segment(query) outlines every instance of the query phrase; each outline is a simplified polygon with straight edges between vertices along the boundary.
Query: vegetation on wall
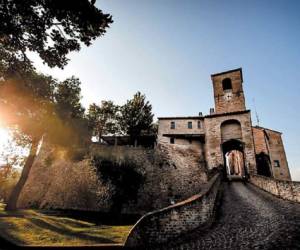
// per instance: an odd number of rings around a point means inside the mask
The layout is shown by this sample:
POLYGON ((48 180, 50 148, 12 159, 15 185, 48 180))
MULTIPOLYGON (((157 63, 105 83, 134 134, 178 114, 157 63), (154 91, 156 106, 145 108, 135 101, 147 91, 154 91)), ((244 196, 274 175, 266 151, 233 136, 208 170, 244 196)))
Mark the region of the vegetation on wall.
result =
POLYGON ((110 212, 114 214, 121 214, 123 204, 127 203, 130 201, 136 201, 139 188, 144 182, 144 178, 142 174, 136 171, 135 163, 126 158, 120 162, 115 159, 101 156, 97 155, 93 155, 91 162, 95 167, 98 175, 104 183, 110 182, 115 188, 115 190, 112 199, 112 206, 110 212))

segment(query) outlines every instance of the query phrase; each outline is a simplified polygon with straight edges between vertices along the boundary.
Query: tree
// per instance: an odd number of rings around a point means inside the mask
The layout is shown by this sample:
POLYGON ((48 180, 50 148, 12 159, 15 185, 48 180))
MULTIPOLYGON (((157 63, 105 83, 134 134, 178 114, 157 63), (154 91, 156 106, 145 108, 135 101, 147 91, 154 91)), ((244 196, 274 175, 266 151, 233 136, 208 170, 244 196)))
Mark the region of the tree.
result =
POLYGON ((119 107, 115 105, 112 101, 102 101, 100 106, 99 106, 94 103, 90 105, 88 110, 87 117, 89 124, 90 129, 91 129, 93 134, 97 139, 99 141, 103 135, 111 134, 115 134, 119 132, 118 115, 118 113, 119 107))
POLYGON ((68 79, 62 82, 58 82, 54 79, 48 76, 38 74, 33 71, 31 75, 19 82, 3 81, 0 87, 0 100, 4 100, 5 96, 5 101, 0 102, 1 120, 6 122, 6 125, 15 128, 14 136, 19 145, 30 146, 30 151, 23 168, 20 178, 12 192, 7 205, 7 210, 15 210, 19 196, 27 180, 35 158, 37 154, 38 146, 42 138, 46 136, 48 142, 64 146, 75 146, 83 142, 81 135, 87 137, 87 123, 84 122, 84 110, 80 103, 81 94, 80 81, 74 77, 68 79))
POLYGON ((85 110, 81 103, 81 83, 79 79, 73 76, 57 84, 57 86, 54 92, 55 110, 56 115, 52 121, 53 125, 56 129, 49 129, 48 133, 52 139, 52 142, 65 146, 69 146, 75 147, 87 143, 90 139, 90 134, 88 128, 88 121, 85 117, 85 110))
POLYGON ((6 202, 7 202, 13 189, 13 188, 16 184, 20 176, 19 171, 15 169, 11 166, 13 165, 6 164, 8 165, 0 166, 0 200, 2 200, 2 199, 6 202))
POLYGON ((27 51, 36 52, 47 66, 63 68, 68 63, 67 55, 72 51, 79 51, 82 44, 89 46, 94 39, 103 35, 112 22, 112 18, 94 6, 95 0, 78 0, 74 1, 68 0, 0 0, 0 116, 10 126, 16 127, 19 142, 31 146, 29 155, 24 165, 21 177, 12 194, 7 207, 9 209, 15 209, 19 195, 27 179, 36 154, 41 137, 47 132, 53 140, 61 141, 67 136, 71 137, 72 133, 67 124, 72 124, 74 128, 83 128, 83 118, 77 123, 72 121, 73 116, 82 115, 81 107, 72 105, 79 102, 69 102, 73 110, 68 112, 72 115, 67 123, 62 114, 67 109, 62 99, 69 94, 59 89, 55 92, 57 82, 53 78, 36 73, 31 61, 27 55, 27 51))
POLYGON ((153 121, 152 106, 147 100, 146 102, 146 96, 141 94, 142 93, 138 92, 133 96, 133 99, 127 101, 127 103, 121 107, 120 112, 121 110, 121 115, 119 120, 122 131, 130 136, 132 142, 136 147, 137 143, 137 137, 141 135, 142 131, 149 130, 153 121))
POLYGON ((14 68, 14 64, 20 62, 20 68, 32 65, 26 54, 27 51, 31 51, 36 52, 45 63, 51 67, 58 67, 63 68, 68 62, 67 55, 72 51, 79 51, 82 43, 89 47, 94 39, 103 35, 112 22, 112 16, 104 13, 94 5, 95 1, 83 0, 62 0, 0 0, 0 51, 1 59, 7 62, 14 68))
POLYGON ((0 101, 1 120, 5 122, 7 126, 13 127, 15 131, 14 135, 16 140, 19 144, 24 146, 30 145, 30 150, 29 155, 26 160, 19 180, 12 192, 7 207, 8 210, 12 210, 16 209, 17 200, 27 179, 38 149, 38 145, 45 131, 49 126, 48 122, 54 114, 53 109, 53 92, 55 88, 56 82, 53 78, 40 74, 33 72, 26 74, 20 81, 17 77, 8 81, 3 81, 0 86, 0 101))

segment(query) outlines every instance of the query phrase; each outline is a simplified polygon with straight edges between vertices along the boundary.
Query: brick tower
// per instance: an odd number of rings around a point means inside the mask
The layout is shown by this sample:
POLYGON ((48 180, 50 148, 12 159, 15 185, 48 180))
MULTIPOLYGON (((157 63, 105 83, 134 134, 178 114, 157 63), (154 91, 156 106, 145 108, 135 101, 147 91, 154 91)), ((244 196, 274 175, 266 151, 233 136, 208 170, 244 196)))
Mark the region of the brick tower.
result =
POLYGON ((245 99, 243 89, 243 81, 242 68, 232 70, 228 71, 211 75, 213 86, 214 91, 215 109, 217 114, 233 112, 246 110, 245 103, 245 99))

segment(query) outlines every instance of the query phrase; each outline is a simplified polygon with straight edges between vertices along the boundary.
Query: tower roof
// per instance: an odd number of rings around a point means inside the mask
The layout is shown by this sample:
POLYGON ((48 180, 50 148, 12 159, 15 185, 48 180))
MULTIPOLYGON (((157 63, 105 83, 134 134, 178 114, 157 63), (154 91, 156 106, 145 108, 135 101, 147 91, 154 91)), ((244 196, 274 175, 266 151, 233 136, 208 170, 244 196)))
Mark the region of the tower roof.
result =
POLYGON ((222 72, 213 74, 211 75, 212 79, 213 77, 225 74, 231 73, 236 71, 240 71, 241 76, 241 80, 243 83, 243 77, 242 68, 240 67, 241 68, 234 69, 227 71, 222 72))

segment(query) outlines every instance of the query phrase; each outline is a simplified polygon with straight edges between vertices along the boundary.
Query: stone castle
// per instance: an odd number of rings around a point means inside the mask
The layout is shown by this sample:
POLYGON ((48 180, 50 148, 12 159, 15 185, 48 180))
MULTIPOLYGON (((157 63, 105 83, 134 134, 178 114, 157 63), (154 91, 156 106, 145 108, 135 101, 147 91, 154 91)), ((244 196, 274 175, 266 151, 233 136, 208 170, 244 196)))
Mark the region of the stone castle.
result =
POLYGON ((252 125, 250 110, 246 109, 243 87, 243 79, 242 68, 232 70, 211 75, 214 93, 215 109, 211 109, 209 115, 204 116, 200 112, 198 116, 176 117, 162 117, 158 118, 159 122, 158 135, 158 144, 172 144, 196 150, 199 154, 200 160, 207 168, 212 169, 216 167, 225 166, 228 176, 233 178, 246 176, 250 174, 258 174, 280 180, 291 180, 288 164, 282 139, 280 132, 274 130, 252 125))

